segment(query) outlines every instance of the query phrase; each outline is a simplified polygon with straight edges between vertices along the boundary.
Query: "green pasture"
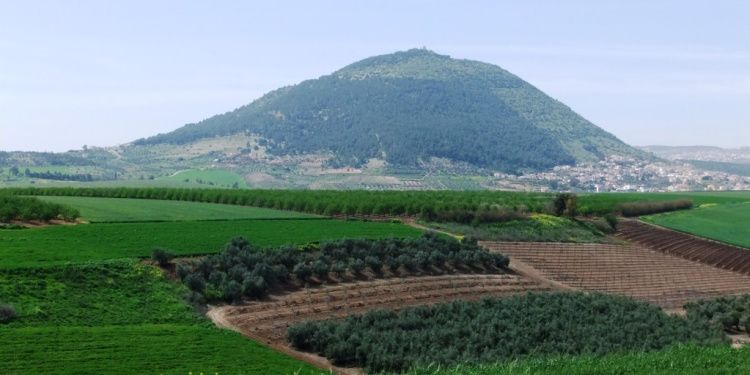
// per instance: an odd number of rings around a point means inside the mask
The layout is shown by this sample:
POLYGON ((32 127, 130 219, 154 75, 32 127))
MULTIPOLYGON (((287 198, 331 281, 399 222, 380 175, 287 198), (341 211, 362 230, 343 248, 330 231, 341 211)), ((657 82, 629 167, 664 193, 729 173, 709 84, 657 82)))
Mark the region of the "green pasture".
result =
POLYGON ((18 318, 2 327, 9 328, 55 326, 99 326, 118 325, 198 323, 202 321, 181 296, 186 290, 181 284, 168 282, 164 277, 161 269, 127 260, 75 264, 41 268, 0 269, 0 302, 12 305, 18 313, 18 318))
POLYGON ((540 358, 485 365, 465 365, 449 368, 434 366, 407 371, 402 375, 511 375, 522 374, 545 375, 593 375, 606 374, 629 375, 733 375, 750 373, 750 345, 738 350, 728 347, 701 347, 689 346, 676 346, 661 352, 645 353, 621 353, 602 356, 563 356, 547 358, 540 358))
POLYGON ((0 301, 8 303, 18 311, 18 319, 0 326, 0 374, 189 374, 290 374, 298 370, 308 373, 320 373, 317 369, 267 348, 260 343, 245 338, 237 333, 218 328, 195 312, 182 296, 187 291, 183 285, 167 280, 159 269, 127 260, 51 267, 0 270, 0 301))
POLYGON ((218 252, 229 239, 238 236, 245 236, 252 243, 262 247, 272 247, 287 244, 299 244, 346 237, 355 238, 415 237, 421 235, 421 230, 402 224, 321 219, 317 220, 255 220, 124 223, 83 224, 68 226, 51 226, 18 230, 0 230, 0 268, 29 267, 123 258, 139 258, 150 257, 154 247, 169 248, 179 255, 196 255, 218 252))
POLYGON ((178 172, 171 176, 158 178, 161 182, 180 182, 185 184, 194 185, 196 184, 201 185, 198 180, 202 181, 202 185, 208 186, 227 187, 232 187, 236 182, 239 188, 246 188, 248 187, 244 179, 241 175, 229 171, 212 169, 210 170, 199 170, 197 169, 178 172))
POLYGON ((180 201, 141 199, 56 196, 37 196, 40 199, 77 208, 81 214, 81 219, 91 222, 131 222, 164 221, 226 220, 253 219, 289 219, 320 218, 320 216, 294 212, 244 206, 180 201))
POLYGON ((262 344, 248 339, 235 332, 205 325, 182 325, 163 324, 90 327, 69 327, 65 326, 14 328, 0 328, 0 361, 3 375, 71 374, 177 374, 181 375, 194 374, 260 375, 275 374, 321 374, 322 370, 267 348, 262 344))
POLYGON ((750 249, 750 239, 748 235, 750 227, 750 203, 744 203, 713 205, 708 205, 684 211, 680 211, 644 217, 643 220, 668 228, 727 243, 748 248, 750 249))

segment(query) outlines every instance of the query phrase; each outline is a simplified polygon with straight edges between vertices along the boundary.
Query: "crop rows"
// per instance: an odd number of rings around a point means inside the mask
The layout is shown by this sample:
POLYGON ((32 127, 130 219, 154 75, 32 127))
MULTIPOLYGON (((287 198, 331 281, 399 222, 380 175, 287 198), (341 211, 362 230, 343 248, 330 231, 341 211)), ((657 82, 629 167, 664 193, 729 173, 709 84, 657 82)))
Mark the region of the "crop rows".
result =
POLYGON ((636 220, 623 220, 618 226, 617 237, 658 251, 727 270, 750 275, 750 251, 745 249, 706 239, 675 231, 650 225, 636 220))
POLYGON ((224 316, 231 324, 257 339, 277 344, 283 343, 286 329, 289 325, 309 320, 342 319, 352 314, 383 308, 398 310, 406 306, 426 305, 457 300, 474 300, 489 296, 502 297, 532 291, 548 291, 550 288, 537 282, 514 275, 502 274, 470 275, 456 275, 426 276, 384 279, 312 287, 285 294, 274 295, 262 302, 249 302, 239 306, 229 306, 222 308, 224 316))
POLYGON ((529 243, 485 242, 481 245, 510 256, 511 262, 518 261, 528 264, 540 272, 543 276, 577 289, 622 295, 653 303, 665 308, 681 308, 685 302, 725 295, 736 295, 750 292, 750 277, 714 267, 668 255, 639 246, 591 244, 529 243))

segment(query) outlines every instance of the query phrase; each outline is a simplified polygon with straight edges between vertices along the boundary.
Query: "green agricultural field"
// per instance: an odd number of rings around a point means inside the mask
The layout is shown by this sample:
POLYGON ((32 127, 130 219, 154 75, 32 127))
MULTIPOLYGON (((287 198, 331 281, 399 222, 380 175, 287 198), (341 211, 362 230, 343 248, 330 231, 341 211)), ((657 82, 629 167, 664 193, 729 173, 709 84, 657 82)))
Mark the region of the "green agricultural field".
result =
POLYGON ((0 327, 0 372, 7 374, 186 374, 288 374, 300 370, 304 373, 321 373, 318 369, 271 350, 234 332, 217 328, 205 318, 199 316, 183 298, 186 288, 163 277, 160 269, 128 261, 113 261, 42 268, 0 270, 0 301, 8 303, 18 311, 18 318, 0 327))
POLYGON ((676 346, 665 351, 652 353, 622 353, 598 357, 592 356, 540 358, 487 365, 467 365, 448 368, 432 367, 413 369, 402 375, 511 375, 522 374, 545 375, 593 375, 602 374, 635 375, 731 375, 750 373, 750 345, 738 350, 727 347, 718 347, 676 346))
POLYGON ((709 205, 685 211, 680 211, 644 217, 644 220, 664 227, 739 246, 750 248, 750 237, 748 237, 748 228, 750 228, 750 203, 741 203, 737 204, 709 205))
POLYGON ((226 220, 253 219, 289 219, 320 218, 320 216, 294 212, 244 206, 178 201, 139 199, 111 198, 49 196, 39 196, 40 199, 77 208, 81 214, 81 219, 91 222, 131 222, 164 221, 226 220))
POLYGON ((232 187, 236 183, 238 188, 246 188, 248 187, 243 177, 241 175, 228 171, 211 169, 213 170, 192 170, 182 171, 168 177, 159 178, 162 182, 171 181, 184 183, 188 187, 196 185, 203 185, 209 187, 217 186, 218 187, 232 187))
POLYGON ((178 222, 81 224, 70 226, 51 226, 19 230, 0 230, 0 268, 28 267, 122 258, 149 258, 154 247, 163 247, 171 249, 178 255, 194 255, 218 252, 229 239, 238 236, 245 236, 252 243, 262 247, 270 247, 288 244, 298 244, 345 237, 353 238, 416 237, 422 234, 421 230, 402 224, 321 219, 317 220, 254 220, 178 222))
POLYGON ((2 327, 9 328, 55 326, 96 326, 119 325, 197 323, 202 321, 185 302, 181 295, 185 290, 180 284, 168 282, 160 269, 126 260, 106 261, 40 268, 0 269, 0 302, 12 305, 18 313, 18 318, 2 327))
POLYGON ((198 374, 264 375, 269 374, 322 374, 322 370, 272 350, 257 342, 245 338, 238 333, 206 325, 151 325, 88 327, 60 327, 0 328, 0 361, 3 374, 14 375, 62 374, 173 374, 177 375, 198 374))

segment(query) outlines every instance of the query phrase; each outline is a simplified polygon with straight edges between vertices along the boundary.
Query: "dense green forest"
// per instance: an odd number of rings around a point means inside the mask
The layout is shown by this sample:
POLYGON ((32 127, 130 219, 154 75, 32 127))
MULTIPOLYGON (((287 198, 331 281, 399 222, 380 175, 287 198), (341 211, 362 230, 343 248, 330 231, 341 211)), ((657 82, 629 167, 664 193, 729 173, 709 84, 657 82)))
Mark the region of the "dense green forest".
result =
MULTIPOLYGON (((324 281, 332 274, 342 276, 348 272, 356 276, 367 268, 378 274, 384 267, 394 271, 402 267, 408 270, 425 269, 429 267, 441 268, 448 262, 469 267, 504 268, 508 266, 509 260, 506 256, 490 252, 477 244, 477 240, 467 238, 460 242, 451 237, 440 236, 433 232, 426 232, 421 238, 392 238, 375 240, 365 239, 344 239, 313 244, 304 247, 286 246, 277 249, 265 250, 253 245, 243 237, 235 238, 225 245, 219 254, 208 256, 198 261, 180 262, 176 269, 177 274, 192 291, 203 294, 210 300, 221 299, 227 302, 239 303, 244 296, 257 299, 265 296, 272 285, 287 282, 292 274, 299 282, 306 282, 311 276, 324 281)), ((162 249, 155 249, 154 259, 166 264, 170 255, 162 249)))
POLYGON ((372 158, 380 158, 396 165, 415 165, 432 157, 447 158, 510 173, 517 173, 522 170, 539 170, 583 160, 597 160, 614 153, 648 158, 647 154, 631 148, 516 76, 496 66, 475 61, 459 60, 424 50, 412 50, 366 59, 348 66, 330 75, 273 91, 252 103, 225 114, 212 117, 201 122, 187 125, 172 132, 138 140, 133 144, 140 145, 165 143, 182 144, 216 136, 243 133, 260 134, 269 154, 292 155, 332 151, 331 166, 358 166, 372 158))
POLYGON ((695 343, 713 345, 728 342, 720 327, 701 319, 688 319, 678 316, 669 316, 655 306, 623 297, 592 293, 555 292, 551 293, 532 293, 500 299, 488 298, 475 302, 458 301, 430 306, 407 307, 397 312, 390 310, 370 311, 363 315, 351 315, 344 321, 308 321, 289 328, 286 338, 294 347, 323 354, 335 363, 365 367, 369 371, 401 371, 414 366, 448 366, 453 365, 503 362, 530 356, 597 355, 626 351, 652 351, 664 349, 679 343, 695 343))

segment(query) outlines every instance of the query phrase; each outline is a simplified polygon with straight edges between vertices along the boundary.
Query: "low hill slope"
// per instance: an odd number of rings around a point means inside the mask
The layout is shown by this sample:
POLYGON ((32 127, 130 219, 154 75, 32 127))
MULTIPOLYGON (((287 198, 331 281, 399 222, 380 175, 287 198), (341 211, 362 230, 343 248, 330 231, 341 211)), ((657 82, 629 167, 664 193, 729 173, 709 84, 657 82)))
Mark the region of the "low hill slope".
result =
POLYGON ((594 161, 613 154, 645 158, 649 155, 627 145, 521 79, 497 66, 481 62, 455 59, 429 51, 416 49, 362 60, 323 77, 273 91, 248 105, 194 124, 189 124, 172 132, 136 141, 135 145, 182 144, 217 136, 242 133, 259 135, 268 153, 276 155, 322 154, 332 155, 327 164, 333 166, 358 166, 370 159, 382 159, 393 165, 415 166, 434 158, 442 158, 500 171, 513 173, 524 170, 540 170, 581 161, 594 161))

